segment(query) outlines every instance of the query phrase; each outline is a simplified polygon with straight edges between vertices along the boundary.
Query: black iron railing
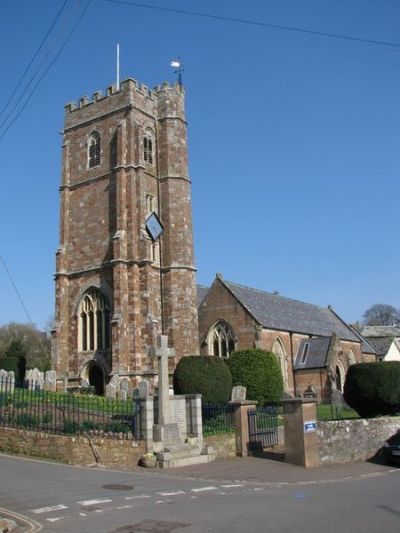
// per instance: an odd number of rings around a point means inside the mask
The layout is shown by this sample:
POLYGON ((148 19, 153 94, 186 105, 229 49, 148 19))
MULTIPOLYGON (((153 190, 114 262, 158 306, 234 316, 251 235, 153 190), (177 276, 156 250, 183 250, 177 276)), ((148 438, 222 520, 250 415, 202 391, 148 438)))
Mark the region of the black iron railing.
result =
POLYGON ((228 404, 224 405, 218 405, 202 404, 202 411, 203 433, 215 433, 232 431, 234 430, 233 419, 233 406, 228 404))
POLYGON ((141 422, 140 424, 142 407, 141 401, 137 399, 122 401, 97 396, 46 391, 37 389, 30 389, 24 384, 15 385, 10 380, 0 378, 0 426, 12 427, 61 434, 99 434, 109 437, 142 439, 141 422))

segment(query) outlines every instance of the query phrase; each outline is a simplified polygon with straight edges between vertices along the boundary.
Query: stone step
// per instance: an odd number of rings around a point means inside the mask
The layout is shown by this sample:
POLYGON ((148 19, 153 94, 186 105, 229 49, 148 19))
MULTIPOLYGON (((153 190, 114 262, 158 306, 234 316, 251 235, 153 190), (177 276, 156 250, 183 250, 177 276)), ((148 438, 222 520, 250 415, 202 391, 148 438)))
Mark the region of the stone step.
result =
POLYGON ((187 466, 198 464, 203 464, 211 462, 216 458, 216 453, 211 453, 209 454, 204 454, 196 456, 188 457, 175 458, 171 455, 169 459, 166 458, 162 460, 157 460, 157 466, 160 468, 171 468, 187 466))
POLYGON ((157 456, 159 457, 163 457, 163 456, 172 458, 177 459, 188 457, 194 457, 199 456, 202 454, 202 450, 199 448, 188 447, 190 448, 180 448, 182 449, 170 448, 166 449, 157 456))

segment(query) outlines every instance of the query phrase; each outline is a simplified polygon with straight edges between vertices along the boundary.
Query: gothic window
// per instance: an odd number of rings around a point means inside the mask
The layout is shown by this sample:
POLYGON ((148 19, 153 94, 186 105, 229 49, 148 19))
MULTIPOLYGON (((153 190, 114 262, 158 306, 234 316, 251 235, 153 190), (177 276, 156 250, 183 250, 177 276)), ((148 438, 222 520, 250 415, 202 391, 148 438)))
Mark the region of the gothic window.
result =
POLYGON ((208 338, 208 351, 210 355, 212 355, 227 358, 235 349, 235 337, 234 332, 232 328, 227 322, 220 320, 213 326, 209 333, 208 338))
POLYGON ((143 140, 143 153, 144 161, 149 164, 151 165, 153 164, 154 156, 154 141, 152 133, 148 130, 147 130, 144 135, 143 140))
POLYGON ((105 350, 110 347, 110 313, 104 297, 102 293, 97 289, 93 288, 85 293, 79 305, 78 316, 78 347, 79 351, 86 351, 105 350))
POLYGON ((307 357, 309 349, 310 344, 307 341, 305 344, 304 342, 303 348, 300 359, 300 364, 305 364, 307 357))
POLYGON ((286 352, 283 343, 280 338, 276 338, 272 347, 272 351, 277 357, 280 364, 284 387, 285 392, 288 386, 287 365, 286 358, 286 352))
POLYGON ((89 136, 88 147, 88 167, 93 168, 100 165, 101 141, 99 133, 95 131, 89 136))

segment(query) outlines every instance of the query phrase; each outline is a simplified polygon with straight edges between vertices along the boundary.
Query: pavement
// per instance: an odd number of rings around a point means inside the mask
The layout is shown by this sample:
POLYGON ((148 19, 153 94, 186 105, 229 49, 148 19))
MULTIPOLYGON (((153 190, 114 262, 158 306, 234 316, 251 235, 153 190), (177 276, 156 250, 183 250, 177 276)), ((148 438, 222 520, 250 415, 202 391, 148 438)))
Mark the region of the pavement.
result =
POLYGON ((267 453, 267 457, 253 457, 218 459, 211 463, 181 467, 172 469, 152 469, 151 472, 160 475, 208 480, 213 481, 220 481, 273 484, 299 484, 322 483, 383 475, 391 473, 400 473, 400 468, 386 465, 378 460, 322 466, 314 468, 310 468, 284 463, 281 457, 273 460, 267 453))

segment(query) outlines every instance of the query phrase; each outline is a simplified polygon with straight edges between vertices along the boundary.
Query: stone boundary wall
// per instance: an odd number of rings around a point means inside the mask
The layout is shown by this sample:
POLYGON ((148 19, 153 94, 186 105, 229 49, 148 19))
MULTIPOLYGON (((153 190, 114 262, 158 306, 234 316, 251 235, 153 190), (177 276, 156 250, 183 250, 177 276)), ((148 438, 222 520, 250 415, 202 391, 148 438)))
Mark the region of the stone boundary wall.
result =
POLYGON ((236 457, 236 447, 235 432, 228 432, 214 435, 204 436, 203 442, 204 446, 212 446, 212 447, 216 453, 218 459, 232 457, 236 457))
POLYGON ((121 468, 132 469, 137 466, 140 458, 146 451, 143 443, 130 440, 123 440, 94 437, 90 439, 82 436, 66 436, 43 433, 11 428, 0 427, 0 451, 5 453, 42 458, 69 464, 84 465, 95 465, 97 457, 100 464, 106 466, 117 466, 121 468))
POLYGON ((318 422, 319 451, 321 464, 347 463, 367 460, 373 457, 379 450, 387 439, 400 429, 400 416, 394 417, 386 417, 367 419, 341 420, 337 421, 322 422, 318 422))

